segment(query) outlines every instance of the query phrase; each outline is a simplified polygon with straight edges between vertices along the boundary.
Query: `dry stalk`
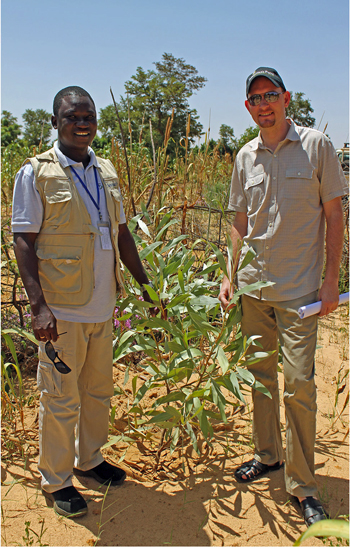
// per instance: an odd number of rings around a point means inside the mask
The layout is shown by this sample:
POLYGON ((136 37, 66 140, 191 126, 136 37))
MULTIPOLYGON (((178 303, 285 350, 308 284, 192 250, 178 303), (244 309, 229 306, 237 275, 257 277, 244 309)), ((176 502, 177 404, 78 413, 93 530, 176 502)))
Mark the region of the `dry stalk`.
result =
POLYGON ((126 149, 125 140, 121 122, 117 106, 112 90, 110 87, 110 91, 112 98, 118 122, 120 128, 123 146, 126 163, 128 179, 129 190, 132 207, 134 216, 136 216, 136 210, 133 196, 132 191, 132 187, 131 180, 130 171, 127 152, 126 149))

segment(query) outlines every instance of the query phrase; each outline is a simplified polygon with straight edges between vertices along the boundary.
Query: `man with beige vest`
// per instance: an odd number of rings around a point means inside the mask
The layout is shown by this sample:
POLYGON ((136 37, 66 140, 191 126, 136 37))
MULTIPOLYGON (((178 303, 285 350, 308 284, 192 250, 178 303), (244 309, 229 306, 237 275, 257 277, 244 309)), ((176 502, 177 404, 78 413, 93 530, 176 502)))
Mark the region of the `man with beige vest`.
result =
MULTIPOLYGON (((252 289, 242 296, 242 333, 247 336, 258 335, 264 351, 274 352, 269 357, 249 367, 254 375, 270 392, 272 399, 253 389, 253 436, 255 456, 235 470, 236 481, 246 483, 283 467, 283 454, 279 410, 279 396, 277 374, 279 340, 283 356, 284 398, 286 421, 285 478, 287 492, 292 495, 300 508, 307 526, 326 517, 323 507, 316 497, 317 487, 315 476, 314 455, 316 428, 316 389, 314 375, 314 358, 317 334, 317 315, 301 320, 298 315, 298 308, 318 300, 322 301, 320 317, 334 311, 338 304, 338 281, 343 238, 343 218, 341 198, 348 190, 334 147, 324 134, 313 129, 300 127, 287 117, 285 111, 290 101, 290 95, 277 71, 268 67, 260 67, 248 77, 246 84, 246 107, 260 130, 259 136, 244 146, 236 157, 231 186, 230 208, 237 212, 232 229, 232 239, 237 257, 241 242, 252 247, 257 254, 251 263, 238 272, 238 287, 242 288, 258 281, 269 281, 274 284, 258 290, 252 289), (326 266, 324 280, 321 281, 326 226, 326 266)), ((228 279, 224 278, 219 297, 224 308, 228 307, 233 290, 228 279)))
MULTIPOLYGON (((95 104, 90 95, 77 85, 60 90, 54 98, 52 124, 58 132, 58 140, 50 150, 26 161, 17 175, 14 191, 12 225, 15 252, 20 273, 30 302, 33 332, 39 343, 38 387, 40 391, 39 432, 40 445, 39 468, 42 478, 42 489, 47 501, 59 514, 76 517, 87 513, 87 503, 72 484, 72 475, 93 477, 101 484, 121 485, 127 475, 123 470, 104 461, 100 448, 107 442, 110 398, 113 394, 113 375, 112 321, 117 289, 124 287, 120 266, 120 259, 141 286, 150 282, 139 258, 133 238, 127 227, 117 175, 111 161, 96 157, 90 146, 96 134, 97 124, 95 104)), ((145 290, 142 295, 146 301, 151 301, 145 290)))

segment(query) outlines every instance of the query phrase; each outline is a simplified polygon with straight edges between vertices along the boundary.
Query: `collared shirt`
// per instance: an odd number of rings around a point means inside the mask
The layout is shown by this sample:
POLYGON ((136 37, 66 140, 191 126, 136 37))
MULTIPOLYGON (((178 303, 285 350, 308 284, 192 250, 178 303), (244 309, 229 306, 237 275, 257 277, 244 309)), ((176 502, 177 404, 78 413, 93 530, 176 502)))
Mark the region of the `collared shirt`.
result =
MULTIPOLYGON (((114 309, 116 292, 116 284, 114 267, 115 263, 114 250, 102 250, 100 238, 96 238, 94 249, 94 268, 95 284, 92 298, 89 303, 79 308, 67 307, 49 306, 53 313, 58 319, 76 322, 103 322, 111 318, 114 309)), ((21 168, 17 174, 14 188, 12 216, 12 232, 24 232, 39 233, 44 213, 44 209, 39 192, 36 187, 33 167, 28 163, 21 168)), ((53 146, 58 159, 63 168, 71 165, 83 181, 97 202, 97 192, 94 167, 99 167, 98 161, 93 150, 89 147, 88 151, 90 158, 89 165, 85 169, 81 162, 77 162, 62 154, 56 141, 53 146)), ((81 183, 72 170, 73 180, 91 218, 91 224, 97 227, 100 221, 99 212, 81 183)), ((108 214, 103 186, 97 170, 100 193, 100 207, 103 221, 108 221, 108 214)), ((121 216, 120 223, 126 223, 123 207, 121 203, 121 216)))
POLYGON ((232 177, 229 208, 237 212, 245 212, 248 217, 247 235, 244 239, 245 245, 252 247, 257 254, 253 261, 238 273, 238 284, 240 288, 258 281, 271 281, 275 285, 254 291, 248 294, 266 300, 280 301, 297 298, 312 292, 320 287, 324 255, 325 219, 322 204, 348 193, 349 189, 333 146, 328 138, 322 132, 298 126, 289 118, 290 127, 287 136, 273 151, 265 146, 260 135, 244 146, 237 155, 232 177))

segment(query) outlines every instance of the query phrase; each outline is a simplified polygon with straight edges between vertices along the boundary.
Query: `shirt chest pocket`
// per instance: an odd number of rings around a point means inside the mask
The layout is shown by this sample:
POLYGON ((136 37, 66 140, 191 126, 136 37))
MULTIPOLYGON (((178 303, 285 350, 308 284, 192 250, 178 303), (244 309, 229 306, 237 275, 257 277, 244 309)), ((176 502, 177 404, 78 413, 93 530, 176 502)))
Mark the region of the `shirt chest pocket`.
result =
POLYGON ((246 195, 248 214, 254 213, 258 210, 262 203, 264 198, 265 190, 264 173, 260 173, 246 180, 244 188, 245 194, 246 195))
POLYGON ((295 168, 286 170, 284 193, 285 198, 289 200, 299 201, 303 200, 312 201, 316 204, 319 203, 319 183, 317 179, 313 177, 313 172, 312 168, 309 167, 305 168, 295 168))
POLYGON ((51 225, 59 225, 61 226, 69 222, 72 208, 72 194, 69 181, 57 179, 49 179, 46 183, 44 188, 45 202, 45 222, 51 225))

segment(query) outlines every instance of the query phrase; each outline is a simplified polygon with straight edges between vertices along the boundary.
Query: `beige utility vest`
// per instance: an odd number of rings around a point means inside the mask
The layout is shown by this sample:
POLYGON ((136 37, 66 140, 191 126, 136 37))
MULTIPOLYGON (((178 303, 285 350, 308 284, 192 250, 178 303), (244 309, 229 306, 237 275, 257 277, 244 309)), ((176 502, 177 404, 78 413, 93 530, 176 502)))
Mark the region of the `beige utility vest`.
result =
MULTIPOLYGON (((35 243, 35 248, 38 260, 39 277, 46 301, 50 305, 76 307, 85 305, 91 300, 94 286, 94 242, 100 231, 91 224, 91 218, 76 187, 69 167, 63 168, 59 162, 53 148, 44 153, 26 160, 24 164, 30 162, 34 170, 36 186, 40 194, 44 209, 43 222, 35 243)), ((100 177, 104 187, 110 223, 110 233, 115 255, 115 273, 117 282, 123 291, 123 279, 120 269, 118 243, 118 229, 120 217, 121 194, 115 169, 109 160, 98 158, 100 177)))

